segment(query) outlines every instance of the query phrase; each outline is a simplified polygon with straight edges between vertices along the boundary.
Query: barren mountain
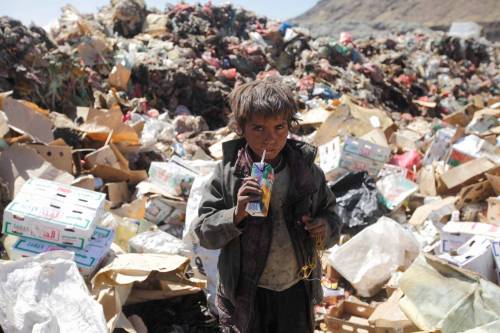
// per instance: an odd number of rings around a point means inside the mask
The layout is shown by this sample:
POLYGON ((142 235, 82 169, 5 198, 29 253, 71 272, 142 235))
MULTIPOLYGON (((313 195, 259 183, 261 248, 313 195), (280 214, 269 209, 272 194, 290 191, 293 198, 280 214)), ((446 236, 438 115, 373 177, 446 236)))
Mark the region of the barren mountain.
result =
POLYGON ((394 29, 406 31, 421 26, 436 29, 447 29, 452 22, 461 21, 473 21, 482 25, 488 38, 498 40, 500 36, 500 0, 364 0, 320 0, 315 6, 303 14, 291 20, 311 29, 314 35, 334 35, 343 30, 354 29, 355 34, 359 25, 361 35, 365 35, 369 29, 379 30, 394 29))

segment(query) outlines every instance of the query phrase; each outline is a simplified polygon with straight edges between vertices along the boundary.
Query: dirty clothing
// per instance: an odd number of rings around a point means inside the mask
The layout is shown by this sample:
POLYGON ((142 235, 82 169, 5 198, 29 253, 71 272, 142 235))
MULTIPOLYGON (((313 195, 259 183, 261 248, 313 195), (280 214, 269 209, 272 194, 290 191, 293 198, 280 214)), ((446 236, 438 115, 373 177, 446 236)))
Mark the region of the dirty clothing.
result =
POLYGON ((275 176, 272 191, 270 206, 273 207, 272 218, 272 231, 271 244, 265 268, 260 278, 258 286, 275 291, 282 291, 289 288, 300 281, 300 277, 297 273, 299 270, 292 243, 286 224, 282 207, 285 202, 290 180, 289 175, 289 169, 284 162, 281 164, 285 164, 285 168, 275 167, 275 176))
MULTIPOLYGON (((204 191, 198 217, 194 224, 196 233, 199 238, 201 246, 211 249, 221 249, 218 265, 218 287, 216 303, 221 324, 240 332, 252 332, 250 324, 255 316, 255 304, 258 285, 266 264, 272 241, 272 226, 273 206, 267 217, 248 217, 237 227, 233 221, 238 192, 244 177, 250 175, 252 161, 244 138, 223 143, 223 160, 217 167, 208 187, 204 191)), ((336 219, 334 213, 335 197, 326 185, 324 174, 314 163, 316 148, 306 143, 292 140, 288 140, 282 153, 290 173, 290 182, 286 200, 282 207, 298 266, 302 267, 314 258, 314 247, 310 236, 300 221, 302 216, 309 215, 314 218, 321 217, 328 221, 328 234, 325 242, 327 247, 333 245, 333 237, 336 233, 336 219)), ((303 281, 306 294, 311 306, 322 301, 322 291, 320 283, 321 267, 317 264, 309 279, 303 281)), ((314 320, 312 311, 308 311, 311 328, 314 320)))

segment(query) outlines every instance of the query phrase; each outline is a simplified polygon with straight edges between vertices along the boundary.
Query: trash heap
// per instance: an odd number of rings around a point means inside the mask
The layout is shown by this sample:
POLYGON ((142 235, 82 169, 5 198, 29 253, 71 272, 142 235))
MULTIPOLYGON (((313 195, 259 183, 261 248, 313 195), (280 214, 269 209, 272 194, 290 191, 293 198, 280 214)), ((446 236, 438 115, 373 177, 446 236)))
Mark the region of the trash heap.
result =
POLYGON ((484 39, 421 33, 398 34, 384 39, 356 40, 347 32, 338 40, 311 37, 306 29, 274 21, 231 6, 177 4, 162 11, 146 8, 141 1, 115 0, 95 14, 82 15, 66 5, 58 23, 47 31, 33 26, 29 28, 6 16, 0 19, 0 204, 3 210, 1 278, 0 326, 7 331, 31 331, 37 323, 47 331, 72 331, 72 325, 88 325, 89 331, 218 332, 219 328, 213 314, 218 252, 201 248, 192 229, 204 187, 222 153, 221 142, 237 137, 227 125, 230 111, 225 97, 237 85, 252 80, 276 76, 291 87, 301 107, 300 124, 291 136, 318 146, 317 164, 324 170, 327 182, 337 198, 338 244, 323 254, 325 302, 316 307, 317 330, 351 333, 356 328, 372 332, 415 332, 419 330, 449 332, 495 332, 499 331, 500 153, 499 47, 484 39), (68 316, 60 317, 53 303, 61 296, 57 287, 78 289, 66 303, 68 316), (73 318, 94 318, 84 323, 73 318), (86 310, 75 305, 88 302, 86 310), (20 310, 14 314, 10 309, 17 305, 20 310))

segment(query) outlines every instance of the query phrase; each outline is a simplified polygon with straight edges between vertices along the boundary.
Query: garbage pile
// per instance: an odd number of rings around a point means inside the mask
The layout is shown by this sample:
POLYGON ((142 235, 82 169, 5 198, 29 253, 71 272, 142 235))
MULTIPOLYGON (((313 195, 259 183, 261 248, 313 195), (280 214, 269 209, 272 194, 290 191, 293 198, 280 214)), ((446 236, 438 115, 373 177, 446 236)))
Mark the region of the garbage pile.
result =
POLYGON ((48 33, 37 27, 27 28, 12 18, 0 17, 0 175, 3 245, 2 280, 16 286, 25 271, 39 284, 25 291, 49 295, 41 299, 3 288, 1 296, 0 326, 9 331, 29 331, 44 322, 49 332, 69 326, 67 318, 60 319, 51 304, 59 295, 47 286, 66 281, 79 291, 67 306, 85 301, 92 305, 87 312, 74 306, 67 317, 96 318, 90 331, 125 329, 129 332, 162 332, 219 331, 216 321, 206 308, 214 309, 218 251, 201 248, 192 229, 202 190, 222 154, 221 143, 237 136, 227 125, 229 110, 225 97, 234 87, 249 80, 278 77, 292 88, 301 107, 300 124, 291 136, 317 145, 317 161, 337 199, 336 211, 341 225, 338 244, 323 255, 325 302, 316 308, 318 329, 341 333, 359 326, 369 332, 418 331, 464 332, 481 326, 482 332, 498 332, 500 252, 500 145, 499 48, 484 39, 463 39, 442 34, 402 34, 379 40, 356 40, 347 32, 339 40, 311 38, 307 30, 285 23, 275 22, 231 6, 177 4, 162 11, 145 8, 141 1, 116 0, 96 14, 82 15, 67 5, 58 23, 48 33), (24 300, 31 297, 41 313, 30 312, 24 300), (165 315, 149 312, 159 306, 167 306, 165 315), (21 315, 8 310, 15 305, 22 306, 21 315), (52 275, 48 266, 59 265, 52 275), (63 268, 72 273, 61 277, 63 268))

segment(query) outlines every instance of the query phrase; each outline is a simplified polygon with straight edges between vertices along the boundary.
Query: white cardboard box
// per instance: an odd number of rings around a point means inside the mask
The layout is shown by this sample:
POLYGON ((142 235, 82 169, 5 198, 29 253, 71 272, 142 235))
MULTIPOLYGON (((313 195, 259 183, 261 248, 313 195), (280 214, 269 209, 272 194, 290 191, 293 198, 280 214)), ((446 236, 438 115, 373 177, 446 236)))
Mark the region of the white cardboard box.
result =
POLYGON ((177 197, 188 196, 192 185, 197 174, 178 159, 174 158, 168 162, 152 162, 149 171, 149 181, 154 184, 159 186, 169 194, 177 197))
POLYGON ((347 135, 342 143, 340 137, 336 137, 331 141, 323 145, 319 146, 320 166, 325 173, 327 180, 332 180, 345 173, 349 172, 366 171, 372 176, 376 176, 380 170, 390 158, 390 149, 365 140, 354 138, 347 135))
POLYGON ((176 208, 169 205, 168 201, 160 197, 154 197, 149 199, 146 206, 145 215, 144 214, 145 219, 153 223, 158 224, 166 219, 176 208))
POLYGON ((441 240, 446 242, 445 248, 449 250, 454 250, 477 234, 491 239, 500 239, 500 226, 476 222, 447 222, 441 230, 441 240))
POLYGON ((492 241, 492 252, 496 267, 497 283, 500 284, 500 240, 494 240, 496 241, 492 241))
POLYGON ((70 246, 82 249, 86 246, 95 229, 96 223, 102 214, 105 198, 104 194, 57 183, 38 179, 28 181, 11 203, 5 208, 2 229, 3 233, 37 239, 55 244, 70 246))
POLYGON ((495 262, 493 258, 491 247, 491 239, 477 235, 470 239, 456 250, 456 255, 448 253, 442 253, 439 257, 461 268, 465 268, 478 273, 483 277, 493 282, 497 283, 497 278, 495 270, 495 262))
POLYGON ((82 275, 87 276, 92 274, 96 269, 108 251, 114 238, 114 231, 111 229, 96 227, 94 234, 92 236, 88 246, 84 249, 76 249, 69 247, 62 246, 42 241, 20 237, 14 244, 10 253, 12 257, 9 259, 16 260, 25 257, 33 256, 43 252, 53 251, 62 249, 71 251, 75 253, 75 261, 82 275))
POLYGON ((71 203, 80 206, 96 210, 101 210, 104 206, 106 195, 103 193, 89 190, 78 187, 38 178, 30 178, 23 186, 17 197, 28 197, 45 198, 53 200, 57 200, 71 203))

